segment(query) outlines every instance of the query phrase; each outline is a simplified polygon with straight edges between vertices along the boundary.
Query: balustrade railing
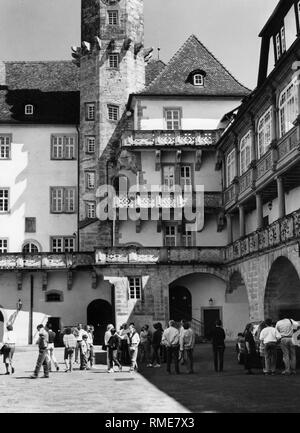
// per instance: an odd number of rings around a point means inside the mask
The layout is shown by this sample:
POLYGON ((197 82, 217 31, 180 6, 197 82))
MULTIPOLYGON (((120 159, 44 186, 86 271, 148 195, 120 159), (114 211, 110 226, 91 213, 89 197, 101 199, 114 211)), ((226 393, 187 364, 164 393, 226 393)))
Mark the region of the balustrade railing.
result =
POLYGON ((258 161, 257 166, 257 177, 258 179, 265 175, 272 167, 272 149, 271 149, 258 161))
POLYGON ((266 228, 258 230, 250 234, 244 238, 238 240, 229 246, 226 250, 226 257, 227 261, 237 260, 251 254, 284 244, 284 243, 294 239, 300 238, 300 209, 276 221, 266 228))
POLYGON ((220 130, 190 130, 186 131, 180 130, 179 131, 175 130, 170 131, 168 130, 153 130, 155 131, 141 130, 139 131, 135 130, 125 132, 123 136, 122 143, 123 147, 132 147, 163 146, 203 146, 203 147, 215 145, 220 137, 220 130))
POLYGON ((279 142, 277 146, 278 152, 278 160, 284 159, 292 150, 296 149, 299 145, 297 135, 297 128, 292 130, 291 129, 290 133, 283 137, 283 139, 279 142))

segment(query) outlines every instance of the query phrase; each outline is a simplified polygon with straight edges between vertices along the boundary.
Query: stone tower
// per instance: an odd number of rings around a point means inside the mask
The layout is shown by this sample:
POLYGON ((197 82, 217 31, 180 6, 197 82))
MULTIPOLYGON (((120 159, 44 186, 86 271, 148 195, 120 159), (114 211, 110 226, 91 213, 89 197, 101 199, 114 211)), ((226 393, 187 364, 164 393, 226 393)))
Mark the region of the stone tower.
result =
POLYGON ((112 241, 112 231, 111 222, 101 223, 95 217, 94 210, 96 203, 96 191, 98 186, 111 182, 112 174, 115 168, 115 157, 118 152, 121 132, 128 120, 125 112, 129 94, 142 90, 145 84, 144 31, 143 0, 82 0, 82 44, 73 55, 80 63, 80 71, 81 81, 79 169, 80 173, 79 190, 79 250, 84 251, 93 251, 95 246, 110 246, 112 241))

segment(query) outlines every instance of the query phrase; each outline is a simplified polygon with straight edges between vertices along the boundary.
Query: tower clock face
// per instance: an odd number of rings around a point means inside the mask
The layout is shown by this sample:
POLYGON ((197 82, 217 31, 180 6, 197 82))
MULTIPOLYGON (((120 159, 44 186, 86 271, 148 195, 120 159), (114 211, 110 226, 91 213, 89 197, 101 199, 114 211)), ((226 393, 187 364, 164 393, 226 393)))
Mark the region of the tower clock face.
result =
POLYGON ((102 0, 103 3, 107 5, 114 5, 118 3, 119 3, 120 0, 102 0))

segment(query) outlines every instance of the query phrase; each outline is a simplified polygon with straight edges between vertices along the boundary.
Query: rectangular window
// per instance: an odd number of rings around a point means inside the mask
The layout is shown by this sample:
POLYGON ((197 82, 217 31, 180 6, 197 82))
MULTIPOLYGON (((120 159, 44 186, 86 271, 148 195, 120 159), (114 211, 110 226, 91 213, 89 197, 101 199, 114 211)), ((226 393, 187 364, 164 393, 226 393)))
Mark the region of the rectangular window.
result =
POLYGON ((28 233, 35 233, 36 231, 36 218, 34 217, 28 218, 30 217, 25 217, 25 232, 28 233))
POLYGON ((240 146, 240 175, 244 174, 248 169, 251 162, 251 133, 250 131, 241 139, 240 146))
POLYGON ((285 29, 284 25, 281 29, 280 34, 281 32, 281 49, 282 55, 286 50, 286 40, 285 33, 285 29))
POLYGON ((293 121, 294 122, 298 113, 298 109, 297 90, 298 86, 296 84, 295 80, 289 84, 283 91, 280 95, 279 100, 279 105, 280 127, 280 137, 281 137, 294 127, 293 121))
POLYGON ((95 119, 95 103, 86 103, 86 120, 90 121, 94 121, 95 119))
POLYGON ((192 247, 193 245, 193 236, 191 231, 188 231, 186 230, 186 226, 184 226, 182 237, 183 241, 183 246, 188 247, 192 247))
POLYGON ((226 180, 227 186, 230 186, 233 180, 236 176, 236 153, 234 148, 228 155, 226 159, 226 180))
POLYGON ((86 138, 86 153, 90 153, 91 154, 95 153, 95 146, 96 140, 95 136, 89 136, 87 137, 86 138))
POLYGON ((173 188, 175 184, 175 169, 174 165, 166 165, 164 166, 163 167, 163 186, 165 186, 169 188, 173 188))
POLYGON ((51 237, 51 252, 58 253, 67 253, 74 252, 75 250, 75 238, 73 237, 59 236, 54 236, 56 237, 51 237))
POLYGON ((86 205, 86 217, 89 218, 93 219, 96 218, 96 202, 87 202, 86 205))
POLYGON ((180 171, 180 177, 181 187, 184 189, 192 190, 192 173, 191 166, 181 166, 180 171))
POLYGON ((177 246, 177 226, 175 225, 169 225, 165 227, 165 232, 164 245, 167 247, 173 247, 177 246))
POLYGON ((11 157, 11 136, 9 135, 0 135, 0 160, 6 159, 10 159, 11 157))
POLYGON ((0 188, 0 213, 7 213, 9 210, 9 189, 7 188, 0 188))
POLYGON ((109 120, 114 121, 118 121, 119 119, 119 107, 114 105, 108 105, 108 116, 109 120))
POLYGON ((138 300, 142 299, 142 282, 140 277, 130 277, 128 278, 129 288, 129 298, 138 300))
POLYGON ((52 137, 51 150, 51 158, 55 160, 66 160, 64 159, 72 160, 76 158, 75 143, 76 140, 74 136, 57 135, 53 135, 52 137))
POLYGON ((76 187, 51 187, 50 191, 51 199, 51 213, 76 213, 76 187))
POLYGON ((110 54, 109 57, 109 68, 116 69, 119 67, 119 54, 110 54))
POLYGON ((277 34, 276 35, 276 39, 275 37, 276 45, 276 50, 277 60, 279 60, 281 56, 281 44, 280 40, 281 38, 279 33, 277 34))
POLYGON ((265 114, 259 119, 258 126, 258 158, 261 158, 266 152, 271 142, 272 119, 272 108, 269 108, 265 114))
POLYGON ((7 253, 8 251, 8 239, 6 238, 0 238, 0 253, 7 253))
POLYGON ((95 176, 96 178, 95 172, 86 172, 86 189, 91 190, 95 188, 95 176))
POLYGON ((167 130, 176 130, 180 129, 181 125, 181 110, 179 109, 165 109, 165 118, 166 126, 167 130))
POLYGON ((111 25, 115 26, 118 25, 118 11, 114 10, 110 10, 109 12, 108 10, 108 24, 111 25))

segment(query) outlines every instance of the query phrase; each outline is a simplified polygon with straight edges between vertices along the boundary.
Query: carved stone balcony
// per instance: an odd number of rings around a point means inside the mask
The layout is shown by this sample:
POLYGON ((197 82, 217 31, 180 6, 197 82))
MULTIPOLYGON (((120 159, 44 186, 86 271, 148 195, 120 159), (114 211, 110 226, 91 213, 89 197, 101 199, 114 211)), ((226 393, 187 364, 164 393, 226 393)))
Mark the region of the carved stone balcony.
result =
POLYGON ((51 270, 70 269, 74 269, 80 266, 89 266, 93 265, 94 261, 93 253, 67 253, 63 254, 57 253, 45 253, 31 254, 15 253, 9 254, 9 253, 0 254, 0 269, 7 270, 51 270))
POLYGON ((276 221, 266 228, 257 231, 250 234, 244 238, 236 241, 227 248, 226 255, 226 260, 231 261, 238 260, 251 254, 268 250, 300 237, 300 209, 276 221))
POLYGON ((133 148, 166 147, 170 146, 187 148, 192 147, 202 147, 204 148, 214 146, 217 142, 220 136, 220 130, 185 130, 187 131, 179 130, 156 130, 152 131, 148 130, 142 130, 136 131, 128 131, 123 134, 122 145, 125 148, 133 148))

